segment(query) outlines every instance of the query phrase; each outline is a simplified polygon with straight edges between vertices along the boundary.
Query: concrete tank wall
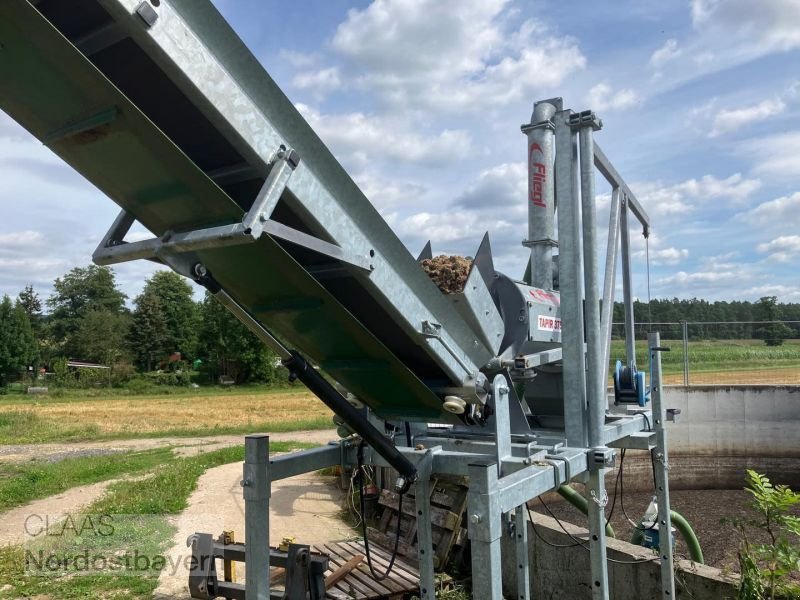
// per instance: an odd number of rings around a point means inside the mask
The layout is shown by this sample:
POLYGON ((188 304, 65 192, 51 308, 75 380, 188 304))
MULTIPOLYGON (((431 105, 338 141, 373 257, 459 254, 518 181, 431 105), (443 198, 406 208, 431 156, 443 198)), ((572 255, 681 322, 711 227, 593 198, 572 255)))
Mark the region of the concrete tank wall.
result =
MULTIPOLYGON (((668 423, 667 428, 671 467, 670 483, 672 489, 732 489, 744 487, 744 470, 750 468, 766 474, 775 482, 800 488, 800 386, 664 386, 665 407, 682 410, 677 423, 668 423)), ((651 487, 648 471, 650 467, 648 453, 629 451, 626 456, 625 469, 633 477, 626 477, 626 488, 651 487)))
MULTIPOLYGON (((574 546, 573 540, 561 529, 561 525, 574 536, 586 536, 586 530, 568 523, 559 524, 548 516, 533 513, 536 525, 536 532, 527 518, 529 549, 531 598, 555 600, 589 600, 592 596, 589 553, 585 548, 574 546), (550 543, 573 546, 565 548, 553 548, 541 540, 539 535, 550 543)), ((615 539, 608 539, 607 545, 608 557, 616 562, 608 561, 610 597, 616 600, 643 600, 661 597, 660 566, 652 551, 615 539)), ((676 563, 676 585, 679 591, 678 596, 702 600, 733 600, 736 596, 737 578, 718 569, 679 559, 676 563)), ((513 540, 504 534, 502 552, 504 559, 502 563, 504 594, 506 598, 516 598, 516 580, 519 563, 516 559, 516 548, 513 540)))

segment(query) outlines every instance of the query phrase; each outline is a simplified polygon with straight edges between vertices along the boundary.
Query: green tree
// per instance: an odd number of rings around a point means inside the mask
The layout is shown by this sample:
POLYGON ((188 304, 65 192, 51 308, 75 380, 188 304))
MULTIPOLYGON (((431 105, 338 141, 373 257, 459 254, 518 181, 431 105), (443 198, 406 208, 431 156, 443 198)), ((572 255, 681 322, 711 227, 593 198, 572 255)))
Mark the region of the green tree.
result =
POLYGON ((40 338, 42 323, 42 303, 38 293, 34 290, 33 286, 29 284, 19 294, 17 300, 17 304, 21 306, 28 316, 34 334, 37 338, 40 338))
POLYGON ((278 365, 276 355, 209 294, 207 294, 200 308, 202 318, 200 330, 200 354, 205 362, 205 369, 214 380, 221 375, 230 376, 239 383, 249 382, 273 383, 286 378, 284 368, 278 365))
POLYGON ((61 345, 63 353, 69 356, 76 356, 79 349, 75 347, 74 336, 81 326, 81 322, 87 314, 93 311, 104 311, 114 314, 124 313, 124 303, 126 296, 117 288, 113 271, 109 268, 90 265, 84 268, 76 267, 62 277, 54 281, 54 293, 46 302, 51 311, 49 318, 50 332, 56 343, 61 345))
POLYGON ((773 321, 770 323, 765 323, 758 331, 759 335, 764 341, 767 346, 778 346, 783 344, 786 337, 792 335, 792 331, 783 323, 777 322, 780 318, 780 310, 778 305, 776 296, 766 296, 760 298, 757 308, 757 315, 759 320, 764 321, 773 321))
POLYGON ((38 354, 37 346, 28 317, 24 309, 20 304, 14 305, 8 296, 4 296, 0 304, 0 387, 5 387, 11 378, 25 369, 29 366, 35 366, 38 354))
POLYGON ((77 331, 73 334, 72 345, 74 349, 74 358, 99 363, 110 366, 121 361, 126 358, 126 339, 130 326, 131 317, 124 313, 115 313, 105 310, 94 310, 87 313, 81 320, 77 331))
POLYGON ((157 294, 142 294, 134 300, 136 305, 133 313, 132 322, 129 332, 130 347, 138 365, 143 369, 152 370, 156 364, 168 354, 166 320, 162 305, 157 294))
POLYGON ((137 306, 141 299, 148 297, 153 297, 157 298, 164 323, 164 334, 163 341, 165 354, 180 352, 185 360, 192 358, 196 355, 198 332, 198 307, 193 298, 193 289, 186 279, 171 271, 158 271, 145 284, 142 294, 136 300, 137 306))

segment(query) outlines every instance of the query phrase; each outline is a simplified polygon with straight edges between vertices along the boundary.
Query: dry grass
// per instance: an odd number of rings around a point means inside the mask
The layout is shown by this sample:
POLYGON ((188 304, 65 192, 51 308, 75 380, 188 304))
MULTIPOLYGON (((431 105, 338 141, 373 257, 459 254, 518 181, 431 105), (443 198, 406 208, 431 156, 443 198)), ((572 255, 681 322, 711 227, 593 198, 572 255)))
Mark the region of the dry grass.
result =
POLYGON ((306 391, 285 390, 262 393, 185 396, 100 397, 88 399, 72 398, 67 401, 42 398, 0 405, 0 428, 0 444, 66 440, 159 436, 164 435, 203 435, 245 432, 249 430, 262 429, 274 432, 331 427, 331 411, 312 395, 306 391))
MULTIPOLYGON (((800 367, 791 367, 769 368, 762 367, 751 370, 744 369, 706 372, 694 370, 690 370, 689 379, 689 385, 800 385, 800 367)), ((679 385, 683 384, 683 374, 674 374, 665 374, 663 378, 666 384, 674 384, 679 385)))

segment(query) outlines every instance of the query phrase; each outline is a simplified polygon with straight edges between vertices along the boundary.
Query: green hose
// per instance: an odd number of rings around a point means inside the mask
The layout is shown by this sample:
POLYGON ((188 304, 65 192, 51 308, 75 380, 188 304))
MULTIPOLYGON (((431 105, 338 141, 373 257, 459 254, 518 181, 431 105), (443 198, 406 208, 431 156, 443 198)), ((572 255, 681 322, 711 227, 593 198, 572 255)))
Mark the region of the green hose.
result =
MULTIPOLYGON (((557 491, 561 496, 585 515, 588 515, 588 502, 581 494, 568 485, 561 485, 557 491)), ((608 522, 605 527, 606 535, 615 539, 615 533, 611 525, 608 522)))
MULTIPOLYGON (((681 515, 672 509, 670 512, 671 522, 679 532, 687 546, 691 560, 700 564, 704 564, 704 558, 699 541, 689 522, 681 515)), ((641 545, 644 535, 641 522, 640 525, 635 529, 631 539, 631 543, 637 545, 641 545)))

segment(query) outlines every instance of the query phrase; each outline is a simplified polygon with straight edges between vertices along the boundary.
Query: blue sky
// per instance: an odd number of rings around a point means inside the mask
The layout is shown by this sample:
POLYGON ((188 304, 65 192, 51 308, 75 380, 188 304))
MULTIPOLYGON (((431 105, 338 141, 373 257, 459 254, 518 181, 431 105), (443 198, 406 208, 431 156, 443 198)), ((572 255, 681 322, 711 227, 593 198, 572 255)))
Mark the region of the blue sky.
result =
MULTIPOLYGON (((574 110, 595 109, 605 125, 595 136, 653 218, 650 248, 652 296, 751 299, 774 294, 783 302, 800 302, 800 113, 800 3, 793 0, 733 0, 579 2, 491 0, 407 0, 274 2, 265 0, 215 0, 217 6, 415 255, 429 238, 436 253, 473 254, 484 231, 489 230, 499 269, 521 277, 527 252, 519 245, 526 233, 525 139, 518 127, 529 120, 533 101, 559 95, 574 110)), ((76 265, 88 265, 92 250, 117 212, 116 206, 0 112, 0 293, 15 295, 28 282, 47 297, 53 279, 76 265)), ((142 262, 115 268, 124 291, 134 298, 153 267, 142 262)), ((637 296, 646 298, 643 240, 634 239, 637 296)), ((598 177, 600 223, 604 222, 609 193, 598 177)))

